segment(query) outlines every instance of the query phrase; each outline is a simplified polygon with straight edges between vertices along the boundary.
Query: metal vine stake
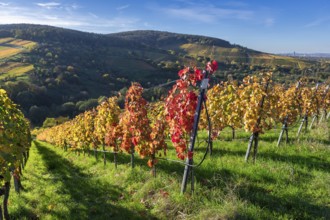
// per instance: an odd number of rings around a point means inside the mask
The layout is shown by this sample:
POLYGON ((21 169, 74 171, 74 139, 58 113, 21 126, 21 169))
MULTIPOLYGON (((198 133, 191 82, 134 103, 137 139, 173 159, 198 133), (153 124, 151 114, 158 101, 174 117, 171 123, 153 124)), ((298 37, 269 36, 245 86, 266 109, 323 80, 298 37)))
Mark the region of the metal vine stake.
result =
MULTIPOLYGON (((193 155, 197 133, 200 116, 203 102, 205 101, 205 95, 208 85, 209 80, 208 78, 209 72, 204 70, 203 73, 203 79, 200 88, 200 93, 198 97, 198 103, 195 111, 193 129, 190 138, 189 148, 188 151, 188 155, 192 155, 193 155)), ((192 157, 187 156, 186 163, 184 171, 182 183, 181 188, 181 193, 184 193, 186 190, 189 175, 191 178, 191 190, 194 191, 193 170, 193 157, 191 156, 192 157)))

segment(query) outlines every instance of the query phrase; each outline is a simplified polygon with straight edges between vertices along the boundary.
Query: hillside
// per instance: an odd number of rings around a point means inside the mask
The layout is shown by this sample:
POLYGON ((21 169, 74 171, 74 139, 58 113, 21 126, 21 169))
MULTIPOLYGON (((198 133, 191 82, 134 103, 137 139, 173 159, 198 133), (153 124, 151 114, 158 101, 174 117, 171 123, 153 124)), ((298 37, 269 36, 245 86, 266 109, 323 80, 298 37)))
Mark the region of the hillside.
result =
MULTIPOLYGON (((18 25, 0 25, 0 87, 6 89, 11 99, 18 103, 26 116, 30 118, 33 125, 41 125, 46 117, 72 116, 84 111, 98 104, 103 96, 111 96, 119 93, 124 94, 132 81, 138 81, 146 88, 177 79, 178 70, 184 65, 193 65, 202 66, 211 58, 219 61, 220 69, 215 76, 215 82, 226 79, 229 74, 236 79, 241 79, 246 75, 265 70, 274 70, 279 81, 294 80, 302 74, 307 74, 305 66, 312 70, 317 64, 319 80, 328 78, 330 70, 329 63, 322 65, 316 61, 301 60, 294 58, 277 56, 256 51, 237 45, 233 45, 226 41, 214 38, 155 31, 137 31, 103 35, 41 25, 16 24, 18 25)), ((166 92, 165 88, 150 89, 145 95, 147 99, 156 99, 166 92)), ((121 105, 124 99, 120 99, 121 105)))
POLYGON ((246 48, 239 45, 234 45, 227 41, 215 38, 203 36, 181 34, 157 31, 131 31, 129 32, 125 32, 107 35, 110 36, 115 36, 129 40, 145 44, 145 45, 152 46, 162 49, 168 50, 172 50, 178 53, 197 58, 210 57, 228 64, 229 63, 237 63, 253 65, 268 65, 272 66, 281 65, 286 65, 292 67, 297 67, 301 68, 308 67, 314 63, 306 60, 293 59, 290 57, 274 55, 261 52, 246 48))

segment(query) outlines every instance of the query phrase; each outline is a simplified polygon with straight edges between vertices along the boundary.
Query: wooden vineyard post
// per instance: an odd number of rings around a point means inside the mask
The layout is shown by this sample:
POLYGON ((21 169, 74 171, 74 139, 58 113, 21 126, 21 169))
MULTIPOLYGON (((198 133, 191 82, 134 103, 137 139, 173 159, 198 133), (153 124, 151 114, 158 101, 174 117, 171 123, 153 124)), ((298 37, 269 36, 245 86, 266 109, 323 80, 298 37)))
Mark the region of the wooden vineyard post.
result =
POLYGON ((255 137, 255 133, 254 133, 250 136, 248 146, 245 157, 245 161, 247 162, 249 157, 249 155, 251 151, 252 146, 255 138, 254 135, 255 137))
POLYGON ((208 77, 208 71, 203 71, 203 80, 202 80, 200 93, 198 97, 197 106, 195 111, 193 129, 190 138, 188 153, 188 158, 187 156, 183 177, 181 188, 181 193, 185 193, 187 185, 188 177, 191 176, 192 180, 192 192, 193 190, 193 155, 195 143, 196 140, 198 127, 202 105, 204 101, 205 97, 205 93, 208 85, 209 80, 208 77))
MULTIPOLYGON (((250 138, 248 146, 246 153, 245 160, 245 162, 249 162, 248 161, 250 154, 252 145, 254 142, 254 149, 253 162, 255 162, 258 148, 258 145, 259 131, 255 132, 254 131, 250 138)), ((260 106, 259 110, 259 114, 255 127, 257 127, 258 128, 261 122, 261 120, 264 103, 266 96, 267 95, 263 95, 259 106, 260 106)), ((266 84, 265 87, 265 94, 267 94, 269 85, 269 79, 266 84)))
POLYGON ((247 162, 250 154, 251 153, 252 145, 253 147, 253 162, 255 162, 257 154, 258 149, 259 133, 260 132, 257 132, 253 133, 250 137, 248 146, 247 151, 245 157, 245 162, 247 162))
POLYGON ((305 123, 305 131, 307 131, 308 119, 307 113, 306 116, 305 114, 300 125, 297 133, 297 134, 298 139, 301 132, 303 126, 305 123))
POLYGON ((277 143, 277 147, 279 147, 281 141, 283 136, 284 132, 286 133, 286 144, 288 141, 288 127, 287 122, 288 116, 286 116, 284 120, 281 132, 279 136, 278 142, 277 143))
POLYGON ((318 114, 315 114, 313 117, 311 122, 310 125, 309 129, 312 129, 313 125, 316 119, 317 122, 318 120, 318 114))

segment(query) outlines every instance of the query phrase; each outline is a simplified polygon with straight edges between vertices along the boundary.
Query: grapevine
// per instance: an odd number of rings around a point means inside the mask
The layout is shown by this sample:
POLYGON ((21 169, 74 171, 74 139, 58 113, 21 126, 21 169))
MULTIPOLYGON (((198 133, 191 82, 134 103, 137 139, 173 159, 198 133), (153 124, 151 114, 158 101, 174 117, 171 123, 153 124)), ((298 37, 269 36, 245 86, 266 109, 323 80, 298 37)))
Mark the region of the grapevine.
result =
POLYGON ((5 219, 9 219, 7 207, 8 199, 9 198, 10 182, 12 175, 14 178, 14 182, 15 188, 18 193, 21 186, 20 181, 21 166, 25 165, 31 140, 29 125, 25 118, 23 114, 17 107, 8 97, 6 93, 3 89, 0 89, 0 177, 1 175, 0 182, 3 187, 4 200, 3 204, 4 212, 5 219))
MULTIPOLYGON (((197 92, 195 88, 197 82, 202 80, 203 78, 202 70, 195 67, 193 68, 187 67, 181 70, 180 70, 178 74, 180 78, 172 88, 169 92, 169 94, 165 101, 165 108, 166 120, 169 125, 169 131, 172 143, 176 149, 177 157, 183 160, 188 156, 188 158, 192 157, 191 153, 188 155, 187 149, 188 139, 192 131, 193 127, 195 111, 197 106, 197 98, 198 100, 197 92)), ((206 67, 206 71, 213 72, 218 68, 217 62, 213 61, 208 63, 206 67)))

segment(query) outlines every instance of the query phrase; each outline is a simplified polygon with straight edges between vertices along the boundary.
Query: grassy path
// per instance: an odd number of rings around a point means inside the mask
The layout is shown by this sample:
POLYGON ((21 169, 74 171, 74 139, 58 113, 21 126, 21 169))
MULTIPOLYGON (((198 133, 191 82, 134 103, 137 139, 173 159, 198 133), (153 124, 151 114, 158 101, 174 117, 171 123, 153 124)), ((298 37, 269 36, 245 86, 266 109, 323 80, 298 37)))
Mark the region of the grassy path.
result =
POLYGON ((92 162, 93 158, 86 158, 85 162, 72 161, 77 157, 74 155, 69 156, 61 150, 54 148, 50 148, 47 144, 36 142, 32 146, 29 160, 24 172, 22 182, 25 188, 21 195, 12 192, 10 199, 13 203, 10 202, 10 213, 13 218, 21 219, 25 217, 28 219, 113 219, 126 219, 152 217, 140 210, 136 209, 132 211, 118 204, 118 200, 125 198, 125 190, 113 185, 106 181, 106 178, 113 178, 110 173, 106 174, 103 164, 92 162), (99 178, 94 177, 99 174, 99 178), (91 167, 85 167, 86 165, 91 167))
MULTIPOLYGON (((241 132, 237 133, 238 140, 228 141, 230 134, 222 136, 226 140, 218 140, 214 142, 214 149, 212 157, 207 157, 202 166, 195 169, 195 194, 180 195, 180 187, 183 169, 183 165, 160 160, 157 166, 157 177, 153 179, 149 169, 146 165, 147 159, 136 159, 136 167, 132 170, 129 163, 131 157, 126 154, 119 154, 119 162, 118 169, 114 169, 112 154, 107 156, 107 163, 104 167, 100 154, 98 162, 95 158, 64 151, 46 143, 34 142, 31 151, 29 160, 23 174, 22 183, 26 190, 19 195, 12 191, 10 196, 9 207, 9 212, 14 219, 330 219, 330 123, 313 130, 304 135, 299 142, 294 141, 277 149, 276 144, 279 131, 271 131, 261 136, 260 146, 256 163, 245 163, 244 159, 247 143, 248 134, 241 132)), ((205 149, 201 147, 197 147, 195 152, 196 162, 200 161, 205 149)), ((176 159, 174 150, 168 150, 168 158, 176 159)), ((296 131, 290 130, 290 137, 295 137, 296 131)))

